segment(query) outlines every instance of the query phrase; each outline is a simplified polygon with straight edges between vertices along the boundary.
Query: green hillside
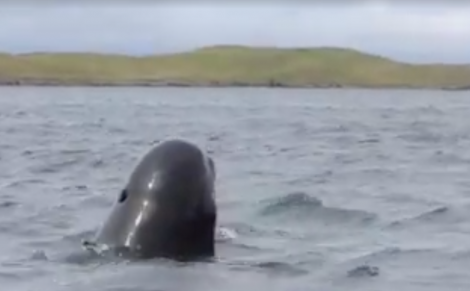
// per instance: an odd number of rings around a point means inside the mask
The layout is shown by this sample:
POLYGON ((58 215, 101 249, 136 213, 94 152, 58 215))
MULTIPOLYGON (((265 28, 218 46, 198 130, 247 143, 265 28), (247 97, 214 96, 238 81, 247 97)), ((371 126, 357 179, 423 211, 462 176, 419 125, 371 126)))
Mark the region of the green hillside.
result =
POLYGON ((265 86, 351 87, 401 87, 424 88, 463 88, 470 87, 470 65, 416 65, 397 62, 389 59, 349 49, 333 48, 289 49, 244 47, 238 46, 215 46, 179 54, 138 57, 119 55, 64 53, 46 53, 15 55, 0 54, 0 82, 4 84, 113 85, 183 85, 205 86, 209 85, 232 86, 252 85, 265 86))

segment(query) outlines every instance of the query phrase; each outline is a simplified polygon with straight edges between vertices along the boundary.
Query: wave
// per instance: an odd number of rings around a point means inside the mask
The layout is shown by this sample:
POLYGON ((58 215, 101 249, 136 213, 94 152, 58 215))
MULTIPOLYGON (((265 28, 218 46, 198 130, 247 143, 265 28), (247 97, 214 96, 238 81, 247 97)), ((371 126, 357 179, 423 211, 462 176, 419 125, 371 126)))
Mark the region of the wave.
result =
POLYGON ((445 252, 437 248, 416 248, 394 247, 384 247, 367 253, 348 260, 344 263, 347 265, 354 265, 359 266, 375 264, 387 265, 391 261, 397 262, 404 261, 414 262, 419 264, 427 261, 431 262, 432 261, 439 262, 451 258, 452 253, 445 252))
POLYGON ((464 222, 468 220, 468 209, 459 209, 455 207, 445 206, 440 206, 427 211, 426 211, 415 216, 395 221, 389 224, 389 228, 405 228, 413 226, 436 225, 445 225, 447 229, 450 227, 454 227, 459 225, 459 223, 464 222))
POLYGON ((216 229, 216 241, 221 242, 235 240, 233 239, 237 238, 237 234, 236 231, 229 228, 224 227, 220 227, 216 229))
POLYGON ((271 260, 263 261, 256 259, 249 259, 245 260, 235 259, 231 259, 227 261, 223 259, 218 259, 216 263, 221 264, 228 266, 232 271, 258 272, 273 276, 285 276, 289 277, 300 276, 310 274, 310 270, 302 266, 302 267, 294 263, 287 262, 281 261, 275 261, 271 260))
POLYGON ((323 202, 319 199, 311 196, 303 192, 294 192, 281 197, 268 199, 268 200, 261 203, 264 205, 260 212, 262 216, 290 218, 297 219, 313 219, 320 222, 333 223, 359 223, 361 224, 370 222, 376 219, 376 215, 365 211, 323 206, 323 202))
POLYGON ((75 158, 71 159, 63 160, 53 162, 45 163, 41 165, 37 165, 33 166, 29 169, 32 174, 38 174, 59 173, 64 171, 69 168, 73 168, 72 167, 83 163, 84 159, 82 158, 75 158))
POLYGON ((15 199, 15 198, 17 198, 12 195, 7 194, 3 194, 0 198, 0 209, 4 210, 13 208, 20 205, 20 202, 15 199))
POLYGON ((375 266, 365 265, 361 265, 352 269, 347 272, 348 277, 371 277, 378 276, 380 272, 380 270, 379 268, 375 266))
POLYGON ((322 201, 319 198, 311 197, 305 193, 301 192, 295 192, 286 195, 279 198, 269 199, 267 202, 267 204, 262 211, 262 214, 266 215, 277 214, 293 209, 300 210, 304 209, 307 210, 313 210, 322 207, 323 205, 322 201))
POLYGON ((265 272, 271 275, 279 276, 281 275, 285 275, 289 277, 306 275, 310 273, 309 271, 293 264, 288 263, 284 262, 272 261, 268 261, 266 262, 260 262, 251 264, 251 268, 252 267, 258 268, 259 271, 265 272))
POLYGON ((0 209, 5 209, 13 207, 18 205, 20 203, 13 201, 1 201, 0 204, 0 209))
POLYGON ((8 183, 3 186, 1 188, 8 189, 10 188, 13 189, 28 185, 42 185, 46 184, 46 180, 42 179, 19 179, 21 180, 16 180, 8 183))

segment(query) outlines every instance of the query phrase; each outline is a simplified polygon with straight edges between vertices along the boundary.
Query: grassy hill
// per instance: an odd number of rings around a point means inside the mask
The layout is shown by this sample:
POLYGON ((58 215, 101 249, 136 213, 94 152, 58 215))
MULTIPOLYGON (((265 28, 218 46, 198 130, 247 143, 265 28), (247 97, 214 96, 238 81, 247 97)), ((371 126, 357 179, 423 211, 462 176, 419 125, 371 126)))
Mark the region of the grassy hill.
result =
POLYGON ((16 55, 0 54, 0 83, 17 85, 22 84, 53 85, 150 85, 225 86, 268 86, 343 87, 399 87, 422 88, 470 88, 470 65, 417 65, 397 62, 383 57, 367 54, 355 50, 338 48, 288 49, 233 46, 216 46, 204 48, 190 52, 167 55, 136 57, 121 55, 66 53, 40 53, 16 55))

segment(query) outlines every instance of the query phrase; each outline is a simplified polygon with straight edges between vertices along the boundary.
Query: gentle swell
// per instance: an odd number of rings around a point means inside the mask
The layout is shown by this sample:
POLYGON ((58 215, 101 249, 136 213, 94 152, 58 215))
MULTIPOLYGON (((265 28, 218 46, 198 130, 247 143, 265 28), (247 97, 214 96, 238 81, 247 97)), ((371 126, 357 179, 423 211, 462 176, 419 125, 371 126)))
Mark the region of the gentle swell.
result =
POLYGON ((277 216, 289 219, 304 219, 330 223, 365 223, 373 221, 376 217, 374 214, 364 211, 341 208, 330 207, 324 206, 322 201, 303 192, 294 192, 278 198, 269 199, 261 203, 264 205, 260 211, 260 215, 265 216, 277 216))
POLYGON ((454 207, 446 206, 442 206, 426 211, 417 215, 390 223, 389 228, 398 228, 402 229, 414 226, 418 227, 429 226, 447 226, 452 225, 454 228, 462 225, 466 226, 469 216, 469 206, 454 207))

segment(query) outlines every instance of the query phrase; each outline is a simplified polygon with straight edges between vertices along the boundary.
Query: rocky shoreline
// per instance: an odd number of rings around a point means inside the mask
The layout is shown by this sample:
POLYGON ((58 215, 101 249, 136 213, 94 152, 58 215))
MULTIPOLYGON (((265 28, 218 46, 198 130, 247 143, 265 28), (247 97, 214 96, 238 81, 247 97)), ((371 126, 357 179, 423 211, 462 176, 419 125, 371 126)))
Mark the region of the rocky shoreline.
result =
POLYGON ((175 80, 143 80, 121 81, 80 80, 37 79, 0 79, 0 86, 27 86, 50 87, 209 87, 211 88, 224 87, 228 88, 233 87, 251 87, 274 88, 306 88, 319 89, 338 88, 377 89, 422 89, 460 91, 470 90, 470 85, 454 87, 432 86, 410 86, 406 85, 384 86, 379 85, 375 86, 365 85, 344 85, 336 83, 320 84, 292 84, 275 81, 255 83, 239 82, 235 81, 231 82, 218 82, 214 81, 204 82, 191 82, 175 80))

